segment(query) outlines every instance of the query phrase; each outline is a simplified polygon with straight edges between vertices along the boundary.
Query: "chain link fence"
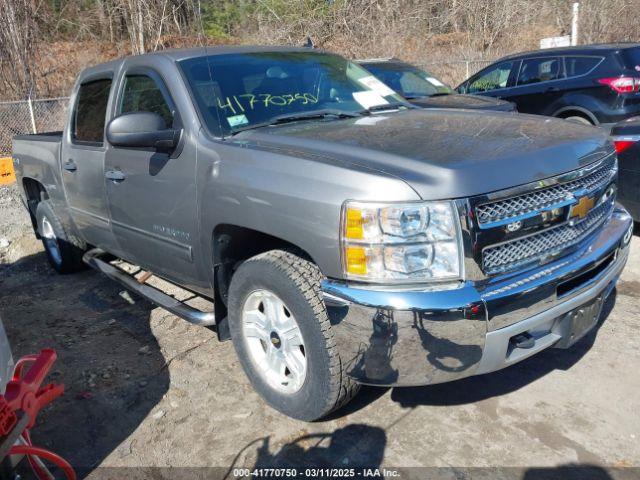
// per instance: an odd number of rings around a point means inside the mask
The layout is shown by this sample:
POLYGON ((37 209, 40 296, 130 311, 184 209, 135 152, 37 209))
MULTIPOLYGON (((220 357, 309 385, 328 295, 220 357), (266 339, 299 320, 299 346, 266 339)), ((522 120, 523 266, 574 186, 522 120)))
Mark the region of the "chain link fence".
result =
POLYGON ((475 73, 487 66, 491 64, 495 60, 452 60, 454 61, 421 63, 417 65, 447 84, 454 88, 475 73))
MULTIPOLYGON (((11 155, 11 141, 13 136, 20 134, 39 133, 62 130, 66 116, 68 97, 43 99, 20 101, 0 102, 0 157, 11 155)), ((446 83, 454 87, 474 73, 490 64, 492 60, 455 60, 446 62, 419 63, 419 66, 446 83)))
POLYGON ((14 135, 22 134, 39 133, 62 130, 66 116, 68 97, 20 101, 0 102, 0 156, 11 155, 11 142, 14 135))

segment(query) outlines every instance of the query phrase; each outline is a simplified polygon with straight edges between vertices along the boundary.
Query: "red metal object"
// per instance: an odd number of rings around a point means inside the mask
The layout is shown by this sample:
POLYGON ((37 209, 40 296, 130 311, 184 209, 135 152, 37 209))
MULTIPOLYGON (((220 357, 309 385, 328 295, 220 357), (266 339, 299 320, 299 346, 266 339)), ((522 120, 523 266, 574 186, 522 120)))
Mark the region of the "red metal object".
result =
POLYGON ((7 435, 16 424, 16 412, 20 411, 29 417, 27 428, 31 428, 35 423, 38 413, 47 405, 64 392, 64 385, 51 383, 40 387, 49 372, 57 357, 55 350, 51 349, 43 349, 38 356, 25 357, 18 362, 13 378, 7 385, 4 396, 0 396, 0 435, 7 435), (23 370, 27 362, 32 364, 23 376, 23 370))

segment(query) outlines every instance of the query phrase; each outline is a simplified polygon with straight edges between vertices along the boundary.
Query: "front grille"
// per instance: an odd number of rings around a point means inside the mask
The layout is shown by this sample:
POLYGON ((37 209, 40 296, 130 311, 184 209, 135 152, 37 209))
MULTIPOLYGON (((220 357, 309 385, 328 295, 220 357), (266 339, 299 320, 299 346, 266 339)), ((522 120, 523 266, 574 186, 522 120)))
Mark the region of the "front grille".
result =
POLYGON ((477 220, 480 226, 486 228, 496 223, 508 223, 510 219, 514 220, 530 214, 534 215, 541 211, 557 205, 564 201, 572 198, 572 194, 580 191, 589 193, 605 186, 615 172, 615 156, 612 155, 607 159, 592 172, 580 178, 567 182, 521 195, 475 206, 477 220))
POLYGON ((608 217, 613 209, 613 200, 608 200, 594 208, 581 220, 573 224, 567 223, 541 231, 537 233, 495 246, 485 248, 483 252, 483 269, 486 274, 493 274, 502 272, 535 262, 549 256, 553 256, 564 250, 576 245, 599 227, 608 217))

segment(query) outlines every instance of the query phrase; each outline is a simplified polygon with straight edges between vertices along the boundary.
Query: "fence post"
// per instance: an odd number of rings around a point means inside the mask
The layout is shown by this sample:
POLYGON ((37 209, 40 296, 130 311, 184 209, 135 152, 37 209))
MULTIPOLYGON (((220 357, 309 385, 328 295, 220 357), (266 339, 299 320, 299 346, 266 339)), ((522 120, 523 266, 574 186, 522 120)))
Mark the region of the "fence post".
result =
POLYGON ((469 78, 470 72, 469 63, 471 63, 467 60, 465 61, 466 69, 466 74, 465 79, 468 78, 469 78))
POLYGON ((30 96, 28 98, 28 104, 32 128, 32 133, 36 135, 37 131, 34 113, 32 100, 30 96))

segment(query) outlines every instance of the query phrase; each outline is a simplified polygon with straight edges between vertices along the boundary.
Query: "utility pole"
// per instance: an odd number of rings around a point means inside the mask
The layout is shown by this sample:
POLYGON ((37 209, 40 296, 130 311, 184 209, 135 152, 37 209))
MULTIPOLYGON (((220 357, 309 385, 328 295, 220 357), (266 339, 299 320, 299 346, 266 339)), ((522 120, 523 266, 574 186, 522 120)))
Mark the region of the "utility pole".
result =
POLYGON ((579 8, 579 2, 573 2, 572 15, 571 45, 575 47, 578 43, 578 30, 579 8))

